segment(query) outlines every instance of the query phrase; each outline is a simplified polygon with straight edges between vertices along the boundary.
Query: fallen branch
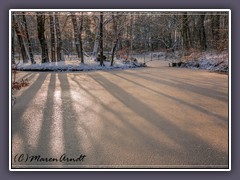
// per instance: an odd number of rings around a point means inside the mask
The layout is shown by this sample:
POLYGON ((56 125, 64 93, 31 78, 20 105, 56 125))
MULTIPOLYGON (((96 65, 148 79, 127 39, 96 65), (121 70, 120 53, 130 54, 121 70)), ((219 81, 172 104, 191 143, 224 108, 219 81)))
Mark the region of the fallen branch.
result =
POLYGON ((222 61, 218 63, 213 66, 216 67, 223 63, 225 61, 222 61))

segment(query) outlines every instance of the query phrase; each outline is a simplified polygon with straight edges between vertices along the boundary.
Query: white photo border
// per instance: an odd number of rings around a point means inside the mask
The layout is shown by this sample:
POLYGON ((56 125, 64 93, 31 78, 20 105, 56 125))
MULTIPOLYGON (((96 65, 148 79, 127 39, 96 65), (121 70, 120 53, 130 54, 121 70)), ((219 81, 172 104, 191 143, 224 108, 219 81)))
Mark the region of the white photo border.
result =
POLYGON ((10 9, 9 12, 9 171, 231 171, 231 10, 229 9, 10 9), (34 12, 38 11, 45 12, 57 11, 62 12, 81 11, 84 12, 96 12, 100 11, 105 12, 119 12, 123 11, 128 12, 156 12, 171 12, 169 11, 178 12, 228 12, 229 22, 228 27, 229 25, 229 35, 228 40, 229 44, 228 55, 229 59, 228 64, 229 62, 228 81, 228 121, 228 155, 229 155, 228 159, 229 165, 228 163, 228 168, 220 169, 221 168, 215 169, 213 168, 209 169, 203 168, 205 169, 192 169, 194 168, 187 169, 175 168, 177 169, 172 168, 168 169, 164 168, 163 169, 159 168, 121 168, 121 166, 118 168, 101 168, 93 169, 95 168, 87 169, 88 168, 81 169, 59 168, 53 168, 55 169, 47 168, 40 168, 42 169, 36 168, 37 169, 31 168, 32 169, 25 168, 19 169, 21 168, 12 168, 12 138, 11 123, 12 117, 11 112, 12 114, 11 89, 11 81, 12 77, 11 70, 11 22, 12 19, 11 16, 12 12, 24 12, 22 11, 29 12, 34 12))

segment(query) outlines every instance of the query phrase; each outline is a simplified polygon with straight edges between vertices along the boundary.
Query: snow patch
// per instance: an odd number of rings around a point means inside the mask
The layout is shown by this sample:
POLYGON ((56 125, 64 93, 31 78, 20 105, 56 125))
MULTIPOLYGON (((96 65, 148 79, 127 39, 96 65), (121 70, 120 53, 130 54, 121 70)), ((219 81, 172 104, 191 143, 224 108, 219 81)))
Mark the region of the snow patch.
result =
POLYGON ((228 53, 226 52, 218 53, 214 52, 208 53, 210 52, 204 52, 206 53, 202 53, 197 59, 193 60, 191 59, 186 61, 181 64, 181 68, 182 67, 197 69, 204 69, 212 71, 224 72, 228 72, 228 53))
POLYGON ((17 67, 18 70, 22 70, 39 71, 84 71, 99 70, 103 70, 122 69, 135 68, 140 67, 144 67, 144 63, 132 62, 133 61, 126 62, 125 63, 123 59, 115 60, 113 66, 110 66, 111 63, 108 61, 104 61, 104 66, 100 66, 98 61, 97 63, 94 59, 86 58, 84 64, 81 64, 79 60, 73 59, 75 60, 68 60, 57 62, 42 63, 38 60, 37 64, 25 63, 20 62, 17 67))

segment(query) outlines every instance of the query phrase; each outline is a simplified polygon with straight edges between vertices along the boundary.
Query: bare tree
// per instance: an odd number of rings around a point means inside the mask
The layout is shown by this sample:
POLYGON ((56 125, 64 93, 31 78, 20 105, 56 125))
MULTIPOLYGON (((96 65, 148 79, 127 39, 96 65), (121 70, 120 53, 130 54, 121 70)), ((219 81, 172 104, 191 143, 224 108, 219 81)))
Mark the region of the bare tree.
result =
POLYGON ((214 15, 212 15, 212 33, 215 40, 219 39, 219 35, 220 23, 220 15, 216 14, 218 13, 216 11, 214 15))
POLYGON ((82 32, 83 22, 83 15, 81 16, 79 28, 78 30, 78 25, 76 15, 73 11, 71 16, 73 27, 74 33, 74 37, 76 46, 76 50, 77 52, 78 58, 81 58, 81 63, 84 63, 83 53, 82 40, 81 36, 82 32))
POLYGON ((28 50, 30 58, 32 64, 33 64, 37 63, 34 61, 33 51, 29 36, 27 23, 25 15, 25 12, 21 12, 23 13, 22 17, 23 19, 24 29, 26 40, 27 38, 28 50))
MULTIPOLYGON (((118 42, 119 42, 120 35, 122 32, 126 24, 122 25, 120 24, 120 20, 118 23, 116 18, 118 18, 118 19, 122 17, 119 15, 112 15, 113 27, 113 31, 114 37, 113 44, 111 52, 111 66, 113 66, 114 61, 114 57, 118 42), (117 26, 119 25, 120 27, 117 26)), ((131 24, 131 21, 130 22, 131 24)))
POLYGON ((37 12, 37 21, 38 37, 41 47, 42 53, 42 63, 44 63, 49 62, 48 49, 45 36, 44 31, 45 33, 45 14, 42 12, 37 12))
MULTIPOLYGON (((96 25, 95 32, 95 37, 93 50, 92 55, 94 57, 96 57, 99 49, 100 47, 100 25, 101 21, 100 23, 101 19, 100 21, 101 12, 100 11, 100 16, 98 15, 92 16, 94 17, 93 20, 94 20, 96 25)), ((111 17, 102 20, 102 28, 104 29, 108 23, 112 21, 112 16, 109 16, 111 17)))
POLYGON ((74 33, 74 37, 76 48, 78 58, 80 58, 80 50, 79 43, 80 45, 79 41, 79 38, 77 25, 77 21, 76 16, 74 12, 72 12, 71 16, 73 27, 74 33))
POLYGON ((24 63, 27 63, 28 61, 28 60, 25 44, 23 36, 24 36, 24 35, 21 30, 18 22, 14 14, 13 13, 12 18, 13 26, 15 31, 17 35, 18 40, 21 52, 22 58, 24 63))
POLYGON ((51 45, 51 60, 52 62, 56 62, 56 58, 55 45, 55 35, 54 20, 54 12, 50 12, 49 16, 50 20, 50 29, 51 45))
POLYGON ((100 33, 99 35, 100 31, 99 29, 100 27, 100 21, 98 17, 97 20, 97 25, 95 29, 95 34, 94 45, 92 55, 94 57, 98 56, 97 55, 98 50, 99 46, 99 39, 100 33))
POLYGON ((114 36, 115 39, 113 43, 113 45, 111 53, 111 66, 113 66, 114 60, 114 56, 118 41, 120 32, 120 30, 118 34, 117 29, 117 23, 114 17, 114 15, 112 15, 113 21, 113 28, 114 34, 115 38, 114 36))
POLYGON ((11 38, 11 56, 12 64, 15 64, 15 56, 14 58, 15 54, 15 35, 14 26, 12 25, 11 29, 11 33, 12 37, 11 38))
POLYGON ((201 50, 206 50, 207 47, 206 42, 206 37, 204 23, 205 15, 203 14, 204 15, 200 15, 199 20, 199 24, 198 22, 199 26, 199 38, 200 46, 201 50))
POLYGON ((57 42, 57 61, 61 61, 64 60, 62 49, 62 41, 60 28, 59 23, 58 16, 59 15, 55 14, 55 26, 56 30, 57 42))
POLYGON ((82 11, 80 19, 79 32, 79 44, 80 42, 79 46, 80 44, 80 49, 81 63, 84 63, 83 49, 82 38, 83 22, 83 13, 82 11))
POLYGON ((103 59, 104 61, 103 52, 103 12, 100 12, 100 31, 99 36, 100 34, 99 38, 99 42, 100 56, 100 66, 104 66, 103 59))
POLYGON ((184 12, 182 16, 182 31, 183 45, 184 49, 189 49, 191 45, 190 40, 190 32, 188 22, 189 15, 188 17, 187 12, 184 12))

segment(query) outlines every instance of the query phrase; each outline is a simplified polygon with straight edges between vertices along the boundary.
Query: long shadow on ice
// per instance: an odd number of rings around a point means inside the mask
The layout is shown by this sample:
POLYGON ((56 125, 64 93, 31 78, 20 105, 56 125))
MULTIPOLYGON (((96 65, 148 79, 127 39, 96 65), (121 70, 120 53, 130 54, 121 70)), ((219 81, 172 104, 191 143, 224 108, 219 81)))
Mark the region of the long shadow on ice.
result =
MULTIPOLYGON (((215 148, 210 144, 198 137, 194 134, 187 131, 179 127, 161 115, 142 101, 136 98, 130 93, 113 83, 107 79, 99 73, 95 75, 90 76, 101 85, 108 92, 116 98, 121 102, 126 105, 126 107, 130 109, 150 123, 164 133, 170 138, 176 142, 181 145, 185 152, 181 154, 182 161, 183 165, 228 165, 228 154, 221 150, 215 148)), ((119 77, 118 82, 122 81, 119 77)), ((145 138, 146 141, 149 138, 145 138)))

